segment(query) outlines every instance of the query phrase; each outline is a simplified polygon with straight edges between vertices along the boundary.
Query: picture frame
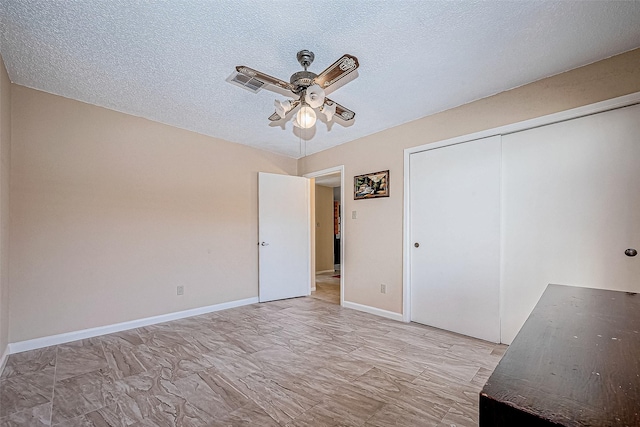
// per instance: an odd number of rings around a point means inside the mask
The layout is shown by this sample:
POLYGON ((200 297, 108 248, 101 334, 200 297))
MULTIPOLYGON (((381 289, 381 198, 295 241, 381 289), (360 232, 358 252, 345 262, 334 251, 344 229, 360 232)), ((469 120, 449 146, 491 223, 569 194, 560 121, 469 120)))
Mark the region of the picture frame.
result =
POLYGON ((369 199, 383 197, 389 197, 389 170, 388 170, 354 176, 354 200, 369 199))

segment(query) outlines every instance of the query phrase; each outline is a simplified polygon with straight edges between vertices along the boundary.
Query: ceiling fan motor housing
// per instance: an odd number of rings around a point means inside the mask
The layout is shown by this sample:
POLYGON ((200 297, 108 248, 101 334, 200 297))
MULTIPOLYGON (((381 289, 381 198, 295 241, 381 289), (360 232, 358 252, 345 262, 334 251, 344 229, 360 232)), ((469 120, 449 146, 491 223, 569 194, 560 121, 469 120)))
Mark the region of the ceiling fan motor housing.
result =
POLYGON ((295 73, 291 76, 290 81, 296 88, 296 94, 303 90, 307 88, 308 86, 312 85, 314 80, 317 76, 315 73, 307 71, 300 71, 295 73))

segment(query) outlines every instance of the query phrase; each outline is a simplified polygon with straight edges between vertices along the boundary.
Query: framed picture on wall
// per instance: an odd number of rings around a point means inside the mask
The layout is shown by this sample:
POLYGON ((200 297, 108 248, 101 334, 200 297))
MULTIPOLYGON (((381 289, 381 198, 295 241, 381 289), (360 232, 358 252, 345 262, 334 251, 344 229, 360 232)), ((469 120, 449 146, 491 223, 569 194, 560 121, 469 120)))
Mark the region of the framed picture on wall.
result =
POLYGON ((389 197, 389 170, 382 171, 360 175, 354 177, 354 200, 375 198, 382 197, 389 197))

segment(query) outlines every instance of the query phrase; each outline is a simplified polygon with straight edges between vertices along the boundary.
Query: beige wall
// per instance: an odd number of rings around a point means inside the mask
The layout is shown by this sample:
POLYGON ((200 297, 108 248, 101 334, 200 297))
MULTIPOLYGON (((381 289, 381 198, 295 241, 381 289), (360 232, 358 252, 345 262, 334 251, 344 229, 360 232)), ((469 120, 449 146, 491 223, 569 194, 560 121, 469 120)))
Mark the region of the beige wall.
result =
POLYGON ((0 56, 0 358, 7 347, 9 335, 9 201, 11 126, 11 85, 2 59, 0 56))
POLYGON ((403 149, 497 127, 581 106, 640 91, 640 48, 630 52, 458 107, 362 138, 299 160, 298 165, 299 173, 304 174, 339 165, 345 165, 345 183, 355 175, 390 169, 390 197, 355 201, 347 196, 344 207, 347 233, 345 237, 345 300, 397 313, 402 313, 403 149), (387 284, 387 294, 379 293, 381 283, 387 284), (357 211, 357 219, 351 219, 353 210, 357 211))
POLYGON ((330 270, 334 271, 334 244, 333 197, 333 188, 320 185, 315 185, 315 231, 316 251, 315 256, 316 264, 315 268, 317 272, 330 270))
POLYGON ((257 251, 257 171, 296 174, 295 160, 19 86, 12 85, 13 132, 12 136, 10 296, 10 341, 14 342, 257 296, 258 292, 257 251), (176 285, 185 285, 185 296, 176 296, 176 285))

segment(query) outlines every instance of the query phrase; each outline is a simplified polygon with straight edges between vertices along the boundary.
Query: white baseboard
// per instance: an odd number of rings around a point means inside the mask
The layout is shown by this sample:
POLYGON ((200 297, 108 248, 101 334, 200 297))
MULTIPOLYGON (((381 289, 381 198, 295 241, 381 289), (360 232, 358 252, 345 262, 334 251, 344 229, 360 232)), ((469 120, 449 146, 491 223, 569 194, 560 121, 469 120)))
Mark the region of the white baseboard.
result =
POLYGON ((4 370, 9 354, 9 346, 8 344, 4 350, 4 351, 0 357, 0 376, 1 376, 4 370))
POLYGON ((9 344, 2 361, 7 354, 12 354, 65 343, 74 341, 103 335, 137 328, 165 322, 199 315, 223 310, 236 307, 258 303, 258 296, 246 299, 233 301, 171 313, 125 322, 55 335, 17 342, 9 344))
POLYGON ((328 270, 316 271, 316 274, 333 273, 336 271, 332 269, 328 270))
POLYGON ((394 320, 403 322, 403 318, 402 314, 388 311, 369 306, 351 302, 345 301, 343 303, 343 307, 352 309, 383 317, 394 320))

